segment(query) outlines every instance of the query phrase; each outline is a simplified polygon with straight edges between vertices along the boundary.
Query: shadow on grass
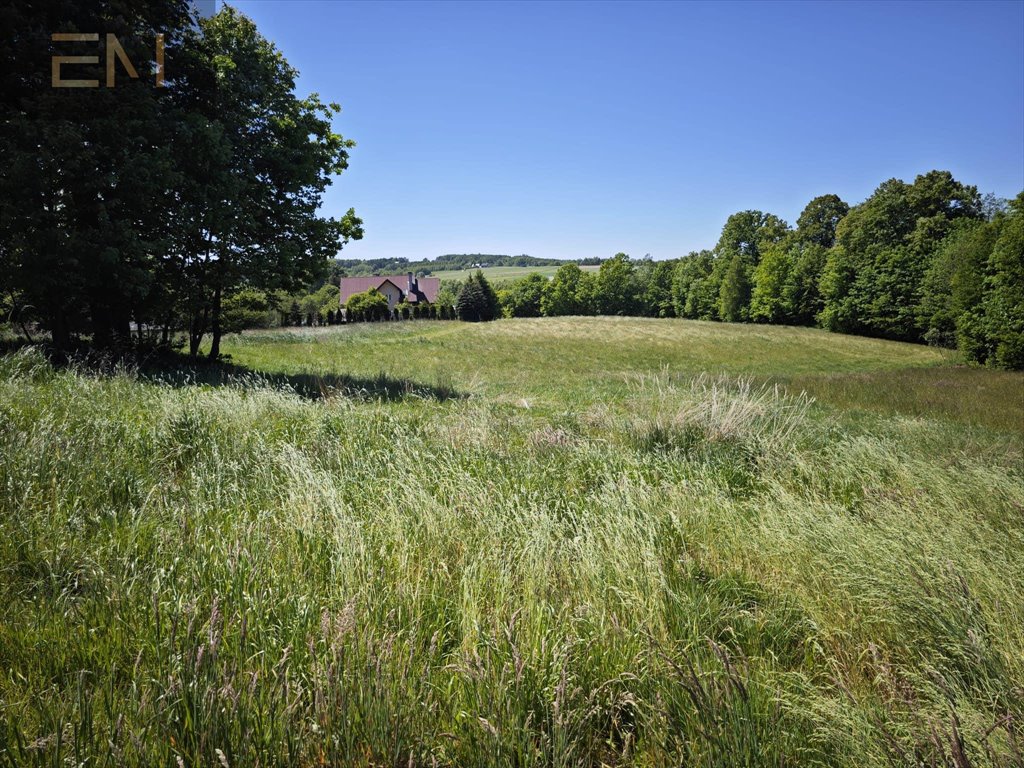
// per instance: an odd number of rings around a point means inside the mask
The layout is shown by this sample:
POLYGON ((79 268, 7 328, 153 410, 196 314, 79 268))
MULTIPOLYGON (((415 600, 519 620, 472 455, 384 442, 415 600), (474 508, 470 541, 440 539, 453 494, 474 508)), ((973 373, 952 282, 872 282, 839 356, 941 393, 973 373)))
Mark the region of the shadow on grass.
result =
POLYGON ((41 344, 32 344, 19 340, 0 340, 0 355, 11 354, 30 347, 41 352, 55 369, 72 369, 88 375, 103 376, 126 373, 145 381, 177 387, 202 386, 222 386, 249 389, 273 389, 291 392, 311 401, 339 397, 371 401, 433 400, 440 402, 469 397, 447 382, 427 384, 404 378, 395 378, 383 373, 373 377, 326 373, 289 373, 261 371, 231 362, 229 358, 213 361, 203 358, 191 358, 177 352, 164 349, 133 350, 116 354, 101 352, 83 345, 69 352, 56 350, 41 344))
POLYGON ((168 365, 169 360, 162 360, 158 365, 148 364, 139 367, 139 378, 178 387, 202 385, 211 386, 228 386, 254 389, 265 388, 289 391, 307 399, 316 400, 340 397, 376 401, 398 401, 410 399, 431 400, 440 402, 468 397, 447 383, 427 384, 404 378, 395 378, 383 373, 371 378, 329 373, 286 373, 261 371, 225 360, 217 361, 194 360, 178 355, 175 365, 168 365))

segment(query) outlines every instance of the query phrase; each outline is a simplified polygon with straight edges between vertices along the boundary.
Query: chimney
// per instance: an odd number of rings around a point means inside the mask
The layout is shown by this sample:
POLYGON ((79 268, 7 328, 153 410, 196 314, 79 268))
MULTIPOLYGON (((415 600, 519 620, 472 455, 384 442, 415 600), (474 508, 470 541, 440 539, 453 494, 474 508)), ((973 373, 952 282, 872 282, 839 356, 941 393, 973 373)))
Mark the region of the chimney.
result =
POLYGON ((414 290, 414 285, 415 285, 414 281, 413 272, 407 272, 407 293, 412 294, 414 290))

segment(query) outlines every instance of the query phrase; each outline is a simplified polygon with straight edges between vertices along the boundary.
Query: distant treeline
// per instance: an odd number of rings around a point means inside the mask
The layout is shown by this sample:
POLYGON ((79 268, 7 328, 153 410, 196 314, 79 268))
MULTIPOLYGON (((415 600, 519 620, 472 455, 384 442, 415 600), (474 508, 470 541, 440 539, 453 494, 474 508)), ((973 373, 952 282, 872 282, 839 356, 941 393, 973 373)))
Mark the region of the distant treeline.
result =
POLYGON ((1024 368, 1024 191, 1013 202, 980 195, 975 187, 962 184, 945 171, 934 171, 917 177, 911 185, 895 178, 882 183, 868 199, 852 208, 835 195, 818 196, 806 206, 793 228, 775 215, 751 209, 730 215, 714 248, 666 261, 633 260, 623 253, 602 262, 599 271, 587 272, 574 265, 562 266, 552 280, 536 274, 500 286, 497 295, 503 315, 515 317, 604 314, 817 326, 833 331, 960 348, 968 359, 1008 368, 1024 368))
POLYGON ((492 267, 539 267, 558 266, 571 263, 587 266, 600 264, 601 258, 589 258, 581 260, 572 260, 534 257, 525 255, 465 254, 446 254, 433 259, 426 259, 414 261, 404 258, 357 260, 358 259, 336 259, 332 275, 337 276, 359 276, 381 274, 396 274, 410 271, 420 275, 428 275, 443 271, 456 271, 492 267))

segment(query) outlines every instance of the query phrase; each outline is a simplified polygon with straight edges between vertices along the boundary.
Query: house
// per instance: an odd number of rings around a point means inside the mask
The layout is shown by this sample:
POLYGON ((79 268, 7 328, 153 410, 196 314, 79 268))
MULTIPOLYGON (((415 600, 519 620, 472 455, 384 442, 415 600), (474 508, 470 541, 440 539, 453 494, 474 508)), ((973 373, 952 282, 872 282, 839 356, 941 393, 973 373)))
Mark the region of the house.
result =
POLYGON ((432 277, 415 277, 411 271, 403 275, 382 275, 367 277, 342 277, 340 281, 340 307, 344 309, 349 298, 353 295, 375 289, 388 299, 389 312, 393 312, 398 304, 405 302, 411 304, 432 304, 436 303, 440 285, 440 278, 432 277))

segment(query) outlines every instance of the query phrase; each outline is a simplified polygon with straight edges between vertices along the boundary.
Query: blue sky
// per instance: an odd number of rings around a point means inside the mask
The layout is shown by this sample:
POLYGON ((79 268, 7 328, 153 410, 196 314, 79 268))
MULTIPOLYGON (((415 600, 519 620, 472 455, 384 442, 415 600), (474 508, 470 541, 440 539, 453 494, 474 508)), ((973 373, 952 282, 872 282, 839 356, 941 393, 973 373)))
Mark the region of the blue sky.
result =
POLYGON ((348 171, 336 180, 325 201, 324 212, 336 216, 352 205, 365 222, 366 238, 345 248, 343 257, 428 259, 444 253, 503 253, 568 259, 629 253, 669 259, 714 244, 727 215, 750 207, 772 212, 792 223, 812 196, 834 192, 852 204, 864 200, 881 181, 943 168, 983 191, 1011 198, 1024 188, 1024 2, 800 3, 541 2, 367 3, 330 0, 236 0, 232 4, 251 17, 300 72, 299 90, 343 105, 335 130, 357 141, 348 171))

